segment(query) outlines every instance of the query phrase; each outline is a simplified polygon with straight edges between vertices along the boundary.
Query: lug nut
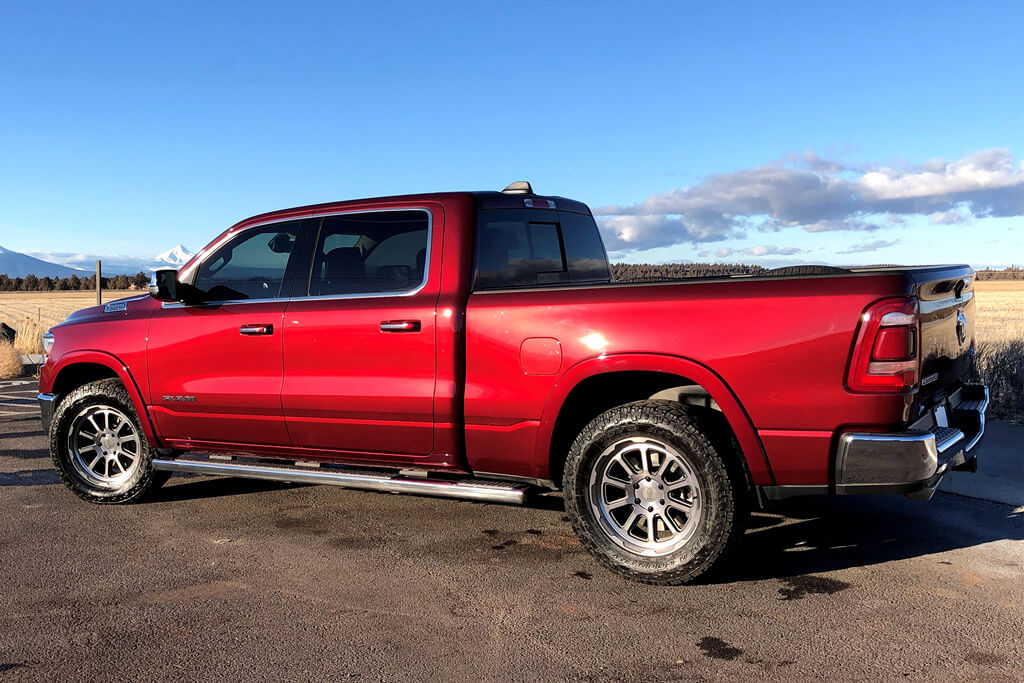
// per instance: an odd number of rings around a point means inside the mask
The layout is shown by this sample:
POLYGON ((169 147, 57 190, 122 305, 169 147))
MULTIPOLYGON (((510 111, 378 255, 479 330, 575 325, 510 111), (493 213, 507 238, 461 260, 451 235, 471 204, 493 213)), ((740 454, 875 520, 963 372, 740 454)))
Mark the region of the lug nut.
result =
POLYGON ((651 506, 647 508, 649 512, 653 512, 654 508, 655 507, 651 506))
POLYGON ((659 500, 659 504, 664 505, 665 501, 663 500, 659 500))
POLYGON ((658 485, 659 490, 663 490, 664 488, 665 487, 661 484, 658 485))
POLYGON ((647 476, 646 479, 647 482, 651 481, 651 477, 649 476, 647 476))
POLYGON ((638 498, 636 499, 635 500, 635 504, 638 504, 638 506, 641 502, 639 498, 638 498))

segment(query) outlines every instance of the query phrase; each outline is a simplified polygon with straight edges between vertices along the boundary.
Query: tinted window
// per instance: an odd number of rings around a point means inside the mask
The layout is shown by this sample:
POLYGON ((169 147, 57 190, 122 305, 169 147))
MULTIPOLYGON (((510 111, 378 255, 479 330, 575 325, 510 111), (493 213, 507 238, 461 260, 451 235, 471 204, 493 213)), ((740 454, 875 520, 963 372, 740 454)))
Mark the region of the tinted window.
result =
POLYGON ((410 210, 337 215, 324 218, 315 250, 309 290, 311 296, 343 294, 401 292, 414 289, 424 283, 428 240, 429 216, 422 210, 410 210))
POLYGON ((571 282, 608 282, 610 278, 607 260, 594 220, 590 215, 534 209, 482 210, 479 215, 477 238, 477 289, 534 286, 571 282))
POLYGON ((556 213, 551 211, 511 210, 482 211, 477 235, 478 273, 477 286, 481 288, 511 287, 564 282, 569 280, 556 213))
POLYGON ((564 241, 570 279, 573 282, 609 282, 611 278, 606 253, 593 216, 568 212, 559 212, 560 225, 564 241))
POLYGON ((278 298, 281 294, 288 262, 297 237, 301 220, 270 225, 246 231, 230 241, 203 262, 198 271, 194 285, 207 294, 206 298, 211 301, 278 298))

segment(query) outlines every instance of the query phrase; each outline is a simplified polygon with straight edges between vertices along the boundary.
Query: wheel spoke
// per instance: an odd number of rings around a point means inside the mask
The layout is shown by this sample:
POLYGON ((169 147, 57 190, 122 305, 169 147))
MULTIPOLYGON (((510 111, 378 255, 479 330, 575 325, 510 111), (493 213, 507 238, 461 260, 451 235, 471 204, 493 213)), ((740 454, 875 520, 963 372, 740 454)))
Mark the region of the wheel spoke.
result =
POLYGON ((638 474, 643 470, 635 468, 631 462, 626 458, 625 458, 623 453, 621 453, 613 458, 612 462, 617 462, 624 468, 627 473, 638 474))
POLYGON ((123 450, 125 445, 131 444, 135 445, 137 450, 139 445, 139 441, 137 435, 133 434, 125 437, 119 437, 118 442, 119 447, 123 450))
POLYGON ((678 525, 670 513, 668 509, 662 511, 659 516, 662 518, 666 526, 674 533, 678 533, 682 531, 682 527, 678 525))
POLYGON ((96 456, 87 467, 91 470, 94 470, 97 462, 104 457, 102 453, 97 452, 96 456))
POLYGON ((640 446, 641 454, 642 471, 648 475, 654 474, 650 454, 650 450, 646 444, 640 446))
POLYGON ((87 419, 93 425, 96 434, 103 430, 95 420, 95 415, 89 415, 87 419))
POLYGON ((120 432, 121 429, 126 423, 120 416, 115 414, 113 417, 115 422, 111 429, 112 433, 116 435, 120 432))
POLYGON ((683 479, 666 485, 665 491, 667 495, 686 488, 693 488, 692 483, 685 478, 683 479))
POLYGON ((647 539, 648 543, 654 543, 656 540, 656 513, 649 513, 645 515, 647 522, 647 539))

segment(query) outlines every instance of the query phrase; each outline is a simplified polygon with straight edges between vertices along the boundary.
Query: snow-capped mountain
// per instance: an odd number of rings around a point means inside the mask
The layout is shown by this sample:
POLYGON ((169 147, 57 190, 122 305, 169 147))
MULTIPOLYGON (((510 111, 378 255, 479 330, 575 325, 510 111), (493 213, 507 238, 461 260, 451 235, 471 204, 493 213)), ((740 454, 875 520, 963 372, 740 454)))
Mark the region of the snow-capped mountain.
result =
MULTIPOLYGON (((28 252, 27 256, 65 268, 69 271, 61 274, 68 275, 76 271, 87 276, 95 271, 95 260, 101 260, 104 277, 122 274, 134 275, 140 272, 149 272, 166 268, 181 268, 193 255, 187 248, 179 244, 171 249, 152 257, 139 256, 107 255, 61 252, 28 252)), ((0 273, 4 267, 0 264, 0 273)))
POLYGON ((171 249, 156 256, 153 260, 155 264, 160 264, 160 268, 168 265, 179 268, 189 261, 195 255, 182 245, 180 244, 171 249))

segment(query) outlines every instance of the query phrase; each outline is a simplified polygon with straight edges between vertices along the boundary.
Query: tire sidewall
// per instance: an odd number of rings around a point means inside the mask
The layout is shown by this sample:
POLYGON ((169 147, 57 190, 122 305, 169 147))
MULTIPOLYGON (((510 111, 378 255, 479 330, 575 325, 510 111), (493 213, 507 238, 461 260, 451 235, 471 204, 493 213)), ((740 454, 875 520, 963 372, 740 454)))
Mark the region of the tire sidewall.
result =
POLYGON ((49 434, 51 456, 57 470, 65 484, 81 497, 92 502, 109 503, 131 502, 143 494, 153 485, 155 472, 151 464, 154 454, 142 429, 138 415, 130 398, 121 383, 115 380, 105 380, 84 385, 70 392, 57 406, 49 434), (123 413, 131 422, 139 437, 139 464, 134 473, 115 488, 98 487, 78 472, 72 460, 73 456, 68 449, 68 434, 77 415, 90 406, 109 406, 123 413))
POLYGON ((732 531, 734 512, 734 492, 724 464, 706 436, 696 430, 685 407, 671 402, 645 401, 610 410, 592 421, 577 438, 566 461, 565 482, 566 506, 577 534, 595 557, 615 571, 655 583, 684 582, 706 571, 721 556, 726 540, 722 536, 732 531), (699 484, 702 501, 701 512, 696 531, 683 545, 667 555, 645 556, 628 551, 611 538, 599 519, 591 503, 591 475, 602 453, 613 444, 629 437, 651 437, 672 446, 688 461, 699 484))

